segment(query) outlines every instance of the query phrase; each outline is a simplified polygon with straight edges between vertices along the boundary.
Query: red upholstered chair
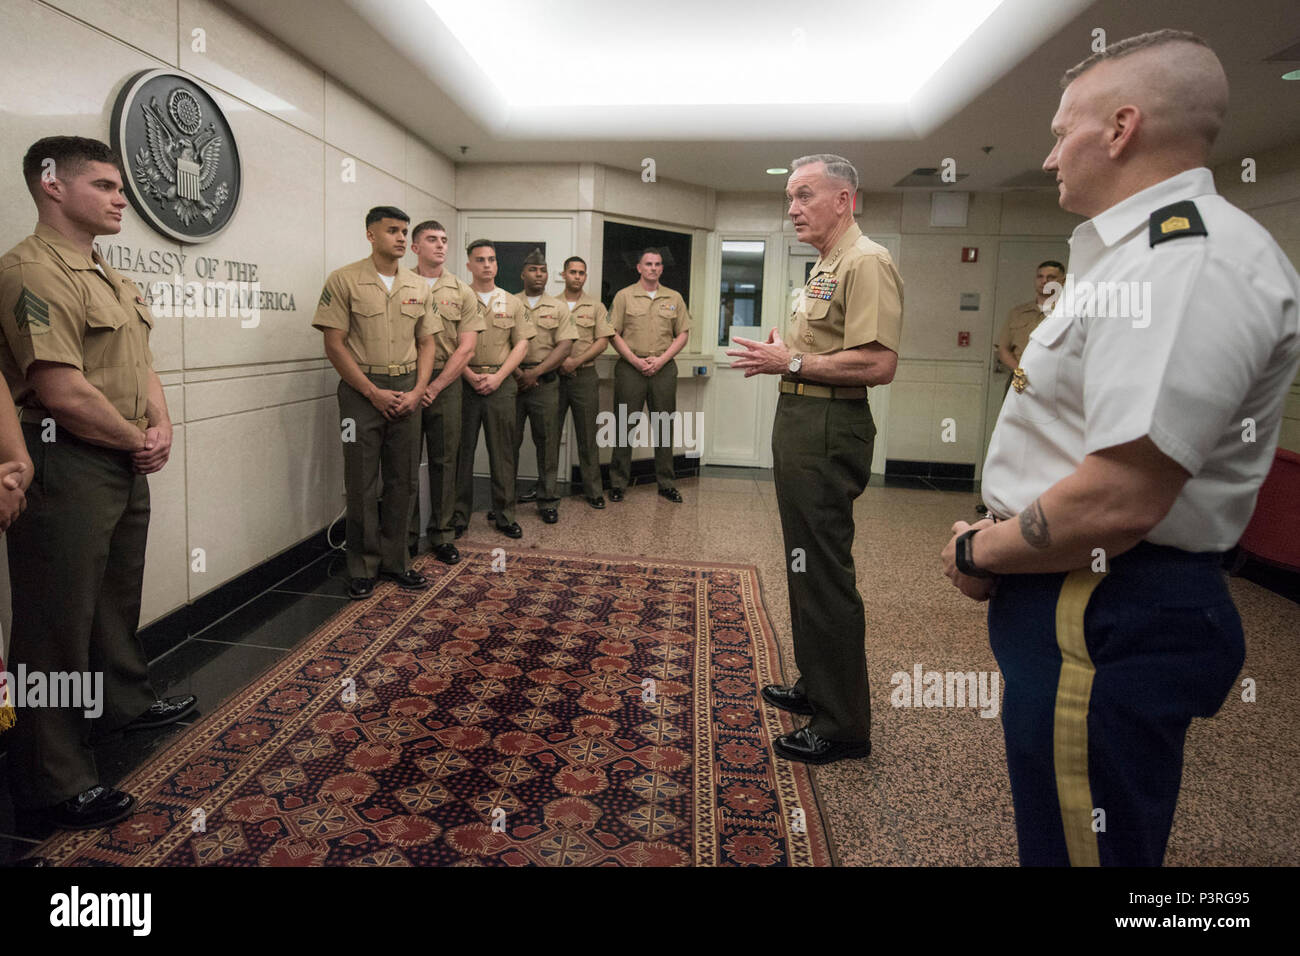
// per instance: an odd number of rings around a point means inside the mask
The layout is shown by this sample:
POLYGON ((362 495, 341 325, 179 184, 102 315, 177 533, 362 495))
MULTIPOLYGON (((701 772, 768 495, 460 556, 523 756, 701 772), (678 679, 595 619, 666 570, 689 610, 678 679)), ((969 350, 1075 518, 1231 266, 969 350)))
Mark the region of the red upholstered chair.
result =
POLYGON ((1300 454, 1278 447, 1272 468, 1261 486, 1253 515, 1239 543, 1239 547, 1251 556, 1272 564, 1300 571, 1300 454))

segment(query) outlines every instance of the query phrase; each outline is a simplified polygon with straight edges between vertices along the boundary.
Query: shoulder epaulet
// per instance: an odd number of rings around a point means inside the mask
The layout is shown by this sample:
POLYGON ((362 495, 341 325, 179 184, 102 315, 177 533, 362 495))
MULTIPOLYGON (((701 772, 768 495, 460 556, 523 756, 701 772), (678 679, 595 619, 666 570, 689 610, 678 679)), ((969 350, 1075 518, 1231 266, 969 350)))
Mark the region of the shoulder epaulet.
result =
POLYGON ((1193 201, 1185 200, 1161 208, 1152 213, 1149 220, 1149 243, 1151 247, 1162 242, 1187 236, 1204 236, 1208 234, 1201 217, 1193 201))

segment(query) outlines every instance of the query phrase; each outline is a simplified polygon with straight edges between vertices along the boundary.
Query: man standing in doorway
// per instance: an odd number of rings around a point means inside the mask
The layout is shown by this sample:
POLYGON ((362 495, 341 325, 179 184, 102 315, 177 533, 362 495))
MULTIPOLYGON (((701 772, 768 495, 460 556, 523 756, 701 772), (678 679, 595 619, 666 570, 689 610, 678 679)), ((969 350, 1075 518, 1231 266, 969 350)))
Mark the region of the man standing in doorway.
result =
MULTIPOLYGON (((646 249, 640 254, 636 267, 641 280, 617 292, 610 311, 614 346, 622 358, 615 365, 615 408, 626 407, 627 417, 647 406, 651 414, 659 412, 667 423, 676 411, 677 366, 674 357, 688 341, 691 319, 682 295, 658 282, 664 268, 660 250, 646 249)), ((655 472, 659 495, 679 504, 683 499, 675 486, 671 425, 665 428, 647 430, 654 445, 655 472)), ((625 436, 621 436, 611 458, 611 501, 622 501, 631 477, 632 449, 625 436)))
POLYGON ((1033 330, 1041 323, 1045 314, 1050 311, 1057 298, 1051 291, 1044 291, 1049 283, 1056 283, 1055 289, 1058 294, 1065 277, 1065 267, 1059 262, 1049 259, 1038 266, 1035 277, 1036 297, 1034 301, 1021 304, 1012 308, 995 342, 995 352, 1000 362, 1013 374, 1008 377, 1004 392, 1009 390, 1025 347, 1033 330))
POLYGON ((863 235, 852 217, 858 174, 848 160, 828 153, 795 159, 786 192, 797 237, 821 253, 795 306, 788 346, 774 329, 766 344, 738 337, 727 352, 746 373, 782 375, 772 440, 775 482, 784 538, 794 649, 800 677, 793 686, 768 685, 760 692, 767 702, 793 713, 811 716, 808 726, 775 739, 773 748, 780 757, 816 764, 869 755, 871 751, 864 612, 851 551, 855 535, 853 503, 869 481, 875 428, 867 398, 868 387, 889 384, 895 374, 902 329, 902 281, 886 249, 863 235))

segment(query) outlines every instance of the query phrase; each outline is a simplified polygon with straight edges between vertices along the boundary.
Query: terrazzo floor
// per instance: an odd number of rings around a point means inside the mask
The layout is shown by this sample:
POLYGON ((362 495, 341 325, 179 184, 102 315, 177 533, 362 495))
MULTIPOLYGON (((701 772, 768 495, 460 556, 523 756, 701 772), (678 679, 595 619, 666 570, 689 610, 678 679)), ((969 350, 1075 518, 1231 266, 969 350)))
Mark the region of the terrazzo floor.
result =
MULTIPOLYGON (((867 614, 867 647, 873 714, 871 757, 813 769, 840 863, 871 866, 1016 865, 1017 853, 1000 718, 982 718, 976 708, 893 708, 890 675, 914 670, 995 671, 985 624, 985 608, 960 596, 942 574, 938 556, 954 519, 973 520, 974 492, 939 490, 943 482, 876 478, 856 503, 854 556, 867 614)), ((1300 604, 1247 580, 1235 577, 1230 584, 1246 630, 1247 656, 1242 676, 1256 679, 1258 700, 1248 704, 1234 694, 1214 719, 1195 721, 1189 733, 1181 792, 1166 860, 1167 865, 1294 865, 1300 862, 1300 698, 1293 675, 1300 673, 1300 604)), ((795 677, 780 529, 771 472, 708 468, 704 477, 678 480, 686 502, 676 505, 657 496, 653 484, 631 488, 625 501, 596 512, 575 496, 562 500, 558 525, 542 524, 534 505, 520 503, 517 514, 525 537, 514 542, 492 531, 479 507, 464 542, 496 546, 754 564, 759 570, 766 608, 776 632, 787 679, 795 677)), ((151 664, 155 683, 168 694, 197 692, 207 713, 345 604, 346 582, 341 553, 326 555, 151 664)), ((185 729, 180 725, 108 740, 97 751, 103 779, 115 783, 185 729)), ((43 834, 16 826, 5 787, 0 786, 0 863, 28 854, 43 834)))

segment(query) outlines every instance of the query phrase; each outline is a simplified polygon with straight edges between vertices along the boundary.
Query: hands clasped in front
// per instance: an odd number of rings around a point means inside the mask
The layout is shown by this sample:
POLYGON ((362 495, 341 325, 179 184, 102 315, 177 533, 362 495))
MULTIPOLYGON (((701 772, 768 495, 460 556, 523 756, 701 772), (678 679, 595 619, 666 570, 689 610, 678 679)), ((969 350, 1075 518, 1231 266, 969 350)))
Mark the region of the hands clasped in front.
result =
POLYGON ((958 590, 971 599, 981 602, 989 599, 996 591, 997 578, 979 578, 966 575, 958 570, 956 564, 956 541, 959 536, 972 528, 978 530, 992 526, 995 522, 990 518, 984 518, 972 525, 964 521, 956 521, 952 527, 952 536, 942 552, 941 556, 944 568, 944 572, 958 590))

